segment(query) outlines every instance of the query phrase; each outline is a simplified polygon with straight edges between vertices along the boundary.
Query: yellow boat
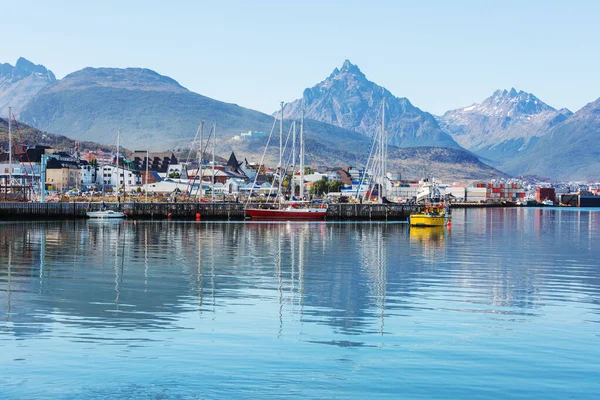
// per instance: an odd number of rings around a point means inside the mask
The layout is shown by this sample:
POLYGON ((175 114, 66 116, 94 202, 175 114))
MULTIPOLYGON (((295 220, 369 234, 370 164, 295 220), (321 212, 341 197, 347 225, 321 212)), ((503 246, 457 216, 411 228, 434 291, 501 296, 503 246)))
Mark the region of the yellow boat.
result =
POLYGON ((433 227, 442 227, 446 225, 450 220, 450 216, 447 208, 442 205, 436 206, 427 206, 423 211, 419 213, 411 214, 409 218, 409 222, 410 226, 433 227))

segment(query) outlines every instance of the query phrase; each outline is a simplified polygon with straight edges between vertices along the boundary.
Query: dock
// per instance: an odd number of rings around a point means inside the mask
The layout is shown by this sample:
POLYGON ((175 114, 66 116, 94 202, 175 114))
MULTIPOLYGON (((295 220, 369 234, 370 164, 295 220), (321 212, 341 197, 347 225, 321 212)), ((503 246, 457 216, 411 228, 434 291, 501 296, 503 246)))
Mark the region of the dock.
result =
MULTIPOLYGON (((152 220, 168 219, 189 220, 195 220, 198 213, 201 220, 242 220, 246 218, 244 210, 245 204, 237 202, 196 203, 192 202, 168 203, 149 203, 132 202, 128 203, 105 203, 106 208, 115 210, 119 209, 126 213, 129 219, 152 220)), ((87 211, 100 210, 101 203, 75 202, 29 203, 5 202, 0 202, 0 220, 39 220, 87 218, 87 211)), ((331 221, 405 221, 411 213, 421 211, 424 206, 416 205, 394 204, 373 204, 337 203, 328 205, 326 220, 331 221)), ((255 207, 259 205, 250 203, 248 207, 255 207)))

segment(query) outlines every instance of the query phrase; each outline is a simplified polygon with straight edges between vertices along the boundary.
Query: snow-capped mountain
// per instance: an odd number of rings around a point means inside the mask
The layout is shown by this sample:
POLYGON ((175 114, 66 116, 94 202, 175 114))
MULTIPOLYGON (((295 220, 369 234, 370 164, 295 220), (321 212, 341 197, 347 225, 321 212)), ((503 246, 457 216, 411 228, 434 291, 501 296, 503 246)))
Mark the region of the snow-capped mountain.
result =
POLYGON ((537 141, 541 137, 547 134, 552 127, 564 121, 571 116, 572 112, 566 109, 557 110, 543 102, 533 94, 513 89, 509 90, 496 90, 490 98, 486 98, 482 103, 446 112, 443 116, 439 118, 440 124, 460 145, 501 166, 504 160, 510 159, 519 154, 526 153, 537 141))

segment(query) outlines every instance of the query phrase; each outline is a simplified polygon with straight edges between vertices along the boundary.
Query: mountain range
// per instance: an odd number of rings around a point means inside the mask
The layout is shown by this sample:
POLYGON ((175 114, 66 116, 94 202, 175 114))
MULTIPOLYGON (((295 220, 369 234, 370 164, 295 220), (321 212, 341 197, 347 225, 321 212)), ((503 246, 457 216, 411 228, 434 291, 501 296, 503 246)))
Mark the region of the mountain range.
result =
POLYGON ((507 90, 498 90, 481 103, 450 111, 438 118, 443 129, 450 133, 460 145, 478 155, 486 162, 503 171, 512 175, 533 175, 561 180, 576 180, 593 181, 599 178, 600 170, 595 149, 598 142, 596 138, 600 132, 600 121, 597 114, 599 108, 600 98, 574 113, 564 108, 558 110, 544 103, 533 94, 513 89, 507 90))
MULTIPOLYGON (((385 127, 390 146, 390 164, 404 171, 404 177, 421 178, 424 170, 433 170, 435 176, 449 175, 445 169, 456 173, 455 180, 487 178, 491 175, 502 176, 502 172, 486 165, 482 161, 512 175, 534 175, 559 179, 596 179, 600 172, 593 150, 599 128, 597 100, 574 113, 565 109, 558 110, 544 103, 532 94, 515 90, 498 90, 481 103, 450 111, 438 117, 417 108, 407 98, 395 96, 383 87, 371 82, 357 66, 347 60, 323 81, 303 91, 302 97, 287 104, 284 109, 286 135, 290 126, 289 120, 299 118, 303 107, 305 111, 307 154, 311 163, 333 165, 364 165, 373 137, 381 123, 381 103, 386 98, 385 127)), ((0 104, 5 108, 9 103, 21 120, 44 131, 60 133, 77 140, 90 140, 106 144, 114 143, 117 129, 121 130, 122 144, 127 147, 157 150, 190 146, 200 121, 217 121, 217 152, 224 154, 232 150, 255 161, 263 151, 266 139, 239 140, 239 132, 260 131, 268 134, 274 126, 273 116, 206 97, 188 90, 173 79, 144 68, 86 68, 72 73, 59 80, 46 68, 20 58, 14 68, 7 63, 0 66, 0 104)), ((267 162, 276 164, 278 155, 272 140, 267 162)))

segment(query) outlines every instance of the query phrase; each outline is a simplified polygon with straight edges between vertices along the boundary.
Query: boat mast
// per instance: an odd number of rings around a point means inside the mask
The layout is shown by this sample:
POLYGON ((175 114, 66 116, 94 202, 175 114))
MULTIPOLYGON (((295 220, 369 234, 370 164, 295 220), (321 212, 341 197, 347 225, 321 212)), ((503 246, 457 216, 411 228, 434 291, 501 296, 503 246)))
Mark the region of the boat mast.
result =
POLYGON ((282 178, 282 173, 283 167, 282 169, 283 147, 283 117, 284 101, 280 102, 281 109, 280 128, 280 132, 279 155, 279 167, 278 165, 279 177, 278 192, 279 202, 281 202, 282 178))
POLYGON ((145 203, 149 202, 148 201, 148 183, 149 165, 149 151, 147 148, 146 155, 146 169, 145 178, 146 176, 145 183, 145 203))
POLYGON ((380 166, 381 176, 380 187, 378 192, 379 196, 379 202, 382 203, 383 199, 386 195, 385 191, 386 165, 385 158, 386 160, 386 148, 387 142, 385 136, 385 97, 382 100, 382 118, 381 125, 380 148, 380 160, 381 164, 380 166))
POLYGON ((299 196, 301 200, 304 198, 304 140, 303 136, 304 120, 304 108, 302 108, 301 116, 300 131, 300 179, 299 196))
POLYGON ((12 140, 11 119, 12 114, 11 110, 11 107, 9 107, 8 122, 8 137, 9 159, 9 174, 8 185, 12 185, 12 175, 13 171, 12 160, 12 140))
POLYGON ((211 201, 214 202, 214 198, 215 192, 214 194, 215 174, 215 160, 216 138, 216 121, 213 121, 213 141, 212 162, 212 171, 211 192, 211 201))
POLYGON ((295 179, 296 157, 296 120, 293 121, 292 146, 292 159, 291 180, 291 196, 295 196, 295 179))
POLYGON ((116 163, 117 183, 117 192, 116 196, 118 205, 120 203, 120 199, 119 194, 120 194, 119 173, 119 160, 120 140, 120 129, 118 129, 117 133, 116 154, 116 163))
POLYGON ((200 128, 200 141, 198 153, 198 162, 200 174, 199 187, 198 194, 199 192, 199 199, 203 197, 202 187, 203 179, 203 143, 204 125, 205 121, 201 119, 200 128))

